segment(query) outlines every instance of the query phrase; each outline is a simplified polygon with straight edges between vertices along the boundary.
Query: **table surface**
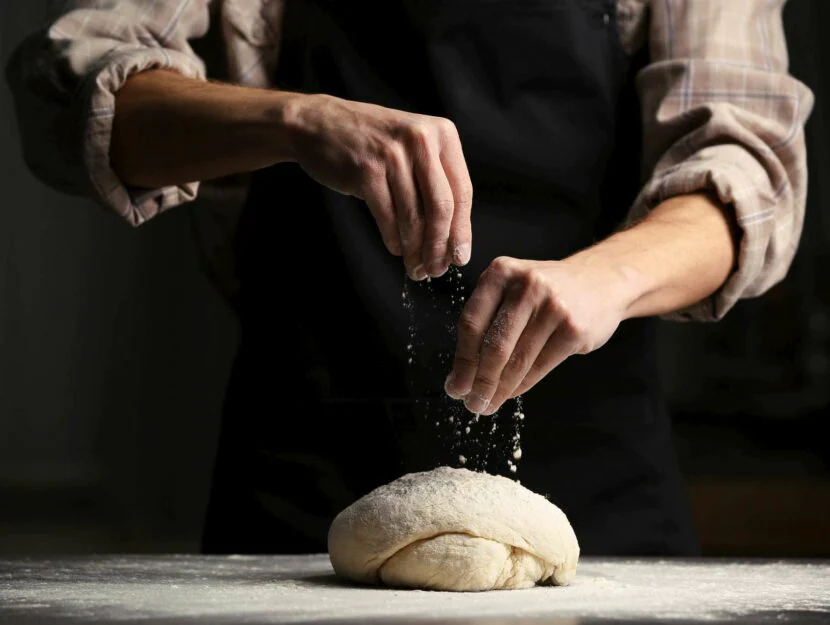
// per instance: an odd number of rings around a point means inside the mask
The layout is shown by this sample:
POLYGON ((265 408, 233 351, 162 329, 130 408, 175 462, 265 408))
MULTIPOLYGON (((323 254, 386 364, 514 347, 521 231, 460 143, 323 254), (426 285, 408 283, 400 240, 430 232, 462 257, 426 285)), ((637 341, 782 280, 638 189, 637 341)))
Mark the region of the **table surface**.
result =
POLYGON ((327 556, 180 556, 94 556, 0 559, 0 623, 14 625, 41 623, 166 623, 254 624, 261 623, 385 623, 405 625, 420 623, 449 622, 469 625, 522 624, 580 625, 624 620, 629 623, 671 622, 676 623, 830 623, 830 562, 625 559, 581 559, 576 578, 569 587, 539 587, 527 590, 460 593, 403 590, 352 586, 334 577, 327 556))

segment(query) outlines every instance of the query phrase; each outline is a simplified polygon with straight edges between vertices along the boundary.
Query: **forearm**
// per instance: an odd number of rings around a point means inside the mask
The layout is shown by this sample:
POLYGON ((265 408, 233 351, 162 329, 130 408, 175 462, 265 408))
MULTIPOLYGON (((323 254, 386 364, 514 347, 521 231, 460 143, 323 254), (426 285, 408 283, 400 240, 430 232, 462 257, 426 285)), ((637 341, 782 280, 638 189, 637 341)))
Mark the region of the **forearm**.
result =
POLYGON ((675 197, 660 204, 635 226, 617 233, 600 243, 576 254, 566 261, 591 266, 606 267, 619 273, 626 302, 625 317, 639 317, 665 314, 679 310, 702 300, 717 291, 724 283, 734 268, 736 259, 737 233, 730 210, 721 206, 704 193, 675 197))
POLYGON ((134 186, 152 188, 210 179, 261 168, 290 158, 291 142, 286 123, 286 112, 299 95, 289 93, 203 82, 168 71, 156 70, 135 75, 117 92, 110 156, 113 169, 123 182, 134 186))

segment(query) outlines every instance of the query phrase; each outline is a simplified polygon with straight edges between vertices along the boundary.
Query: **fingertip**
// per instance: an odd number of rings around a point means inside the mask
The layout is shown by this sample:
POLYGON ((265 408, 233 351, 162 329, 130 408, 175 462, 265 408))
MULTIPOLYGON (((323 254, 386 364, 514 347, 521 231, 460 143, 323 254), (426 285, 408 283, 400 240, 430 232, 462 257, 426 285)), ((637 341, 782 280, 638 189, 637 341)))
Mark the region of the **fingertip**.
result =
POLYGON ((502 402, 498 401, 492 400, 484 411, 483 409, 480 414, 484 416, 491 416, 497 413, 501 406, 502 402))
POLYGON ((419 282, 422 281, 428 277, 428 274, 422 264, 415 267, 410 273, 410 278, 415 281, 419 282))
POLYGON ((458 378, 454 373, 450 373, 445 381, 444 389, 448 396, 456 400, 465 400, 472 390, 472 385, 470 384, 462 388, 458 384, 458 378))
POLYGON ((433 278, 438 278, 444 275, 448 271, 449 267, 444 263, 439 262, 435 262, 428 265, 428 271, 429 275, 433 278))
POLYGON ((444 389, 446 394, 451 398, 457 400, 461 400, 464 396, 456 392, 451 388, 455 381, 455 377, 453 373, 450 373, 445 380, 444 385, 444 389))
POLYGON ((490 399, 483 395, 471 392, 467 394, 464 400, 464 404, 467 410, 475 414, 487 414, 487 411, 490 405, 490 399))
POLYGON ((454 246, 452 252, 452 263, 458 266, 465 266, 469 261, 471 257, 471 245, 468 243, 461 243, 454 246))

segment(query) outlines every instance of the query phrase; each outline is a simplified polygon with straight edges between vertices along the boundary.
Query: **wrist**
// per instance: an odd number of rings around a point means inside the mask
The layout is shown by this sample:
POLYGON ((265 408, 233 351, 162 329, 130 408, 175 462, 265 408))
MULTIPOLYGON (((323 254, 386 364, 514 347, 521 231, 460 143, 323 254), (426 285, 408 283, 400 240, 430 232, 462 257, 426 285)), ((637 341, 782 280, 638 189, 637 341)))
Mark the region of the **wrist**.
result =
POLYGON ((293 162, 297 162, 303 146, 315 138, 316 126, 312 113, 321 107, 320 98, 326 97, 316 94, 309 94, 280 92, 274 111, 274 131, 278 136, 284 159, 293 162))
POLYGON ((600 284, 610 304, 618 309, 621 320, 639 316, 638 303, 654 289, 648 276, 632 263, 625 242, 618 240, 617 234, 602 242, 580 251, 564 260, 563 262, 580 266, 583 270, 601 276, 593 283, 600 284))
POLYGON ((307 130, 303 121, 309 95, 289 92, 269 91, 267 99, 264 103, 263 115, 264 129, 260 136, 267 144, 268 149, 274 162, 297 162, 298 146, 303 139, 303 135, 307 130))

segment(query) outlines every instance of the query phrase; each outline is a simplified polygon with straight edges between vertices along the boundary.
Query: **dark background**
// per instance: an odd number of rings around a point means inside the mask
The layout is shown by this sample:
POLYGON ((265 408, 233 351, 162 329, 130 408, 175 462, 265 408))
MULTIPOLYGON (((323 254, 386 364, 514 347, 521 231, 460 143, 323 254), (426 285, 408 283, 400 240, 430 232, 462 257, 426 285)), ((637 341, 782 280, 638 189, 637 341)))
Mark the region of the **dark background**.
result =
MULTIPOLYGON (((166 214, 135 230, 86 200, 59 195, 34 179, 21 160, 10 96, 4 83, 0 88, 0 430, 0 553, 197 551, 223 392, 238 333, 231 313, 202 272, 190 216, 209 209, 204 200, 166 214)), ((830 414, 830 222, 830 131, 825 97, 830 79, 830 48, 825 33, 830 23, 830 1, 790 0, 785 14, 793 73, 813 89, 818 100, 808 127, 810 182, 806 227, 798 257, 787 279, 762 299, 740 303, 720 325, 662 324, 662 358, 665 384, 676 420, 678 444, 705 553, 715 555, 830 556, 830 442, 825 432, 830 414)), ((0 6, 0 63, 4 66, 15 44, 44 17, 49 0, 5 1, 0 6)))

